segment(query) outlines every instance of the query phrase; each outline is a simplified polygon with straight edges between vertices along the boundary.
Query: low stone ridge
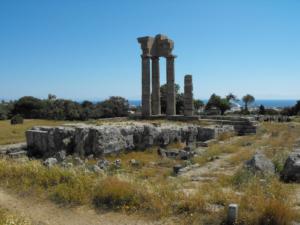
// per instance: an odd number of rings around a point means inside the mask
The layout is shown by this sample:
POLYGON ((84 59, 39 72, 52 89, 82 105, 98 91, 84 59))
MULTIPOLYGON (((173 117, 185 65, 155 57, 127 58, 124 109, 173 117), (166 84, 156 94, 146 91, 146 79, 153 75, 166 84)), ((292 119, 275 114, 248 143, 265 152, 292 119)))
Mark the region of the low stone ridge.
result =
POLYGON ((227 132, 232 132, 234 128, 228 125, 220 126, 215 126, 205 127, 189 125, 163 125, 159 126, 148 123, 143 124, 117 125, 104 125, 100 126, 79 124, 73 125, 54 127, 48 127, 42 126, 34 127, 26 132, 27 145, 30 156, 38 156, 44 158, 54 156, 56 153, 64 150, 69 154, 75 153, 81 156, 87 156, 92 154, 95 156, 101 156, 107 154, 119 152, 123 150, 129 151, 143 149, 153 146, 164 146, 178 141, 188 143, 200 141, 205 141, 216 138, 220 133, 227 132))
POLYGON ((255 118, 257 121, 264 122, 290 122, 291 120, 292 119, 288 116, 280 115, 258 115, 260 116, 255 116, 255 118))
POLYGON ((227 125, 231 125, 233 126, 235 131, 238 135, 242 135, 255 134, 256 132, 257 126, 257 122, 254 117, 249 117, 231 116, 201 116, 201 120, 215 123, 220 124, 227 125))
POLYGON ((26 150, 27 146, 26 143, 20 143, 16 144, 12 144, 8 145, 0 146, 0 157, 4 157, 7 156, 11 158, 22 158, 27 156, 27 152, 26 150))
POLYGON ((157 151, 158 155, 159 155, 164 158, 168 157, 169 158, 176 158, 182 160, 187 160, 192 158, 196 153, 194 151, 188 150, 178 150, 176 149, 172 150, 168 150, 160 148, 157 151))
POLYGON ((290 153, 285 163, 283 171, 281 173, 281 177, 284 181, 289 182, 300 182, 300 149, 295 149, 294 151, 290 153))

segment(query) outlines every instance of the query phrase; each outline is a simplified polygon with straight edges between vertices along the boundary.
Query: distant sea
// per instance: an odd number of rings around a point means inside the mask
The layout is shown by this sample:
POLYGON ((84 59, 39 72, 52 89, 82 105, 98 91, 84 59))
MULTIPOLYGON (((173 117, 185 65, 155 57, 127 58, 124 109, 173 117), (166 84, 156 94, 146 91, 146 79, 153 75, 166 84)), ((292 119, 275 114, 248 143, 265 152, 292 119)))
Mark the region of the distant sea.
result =
MULTIPOLYGON (((273 100, 263 99, 258 99, 251 105, 254 106, 258 106, 263 105, 266 107, 271 108, 273 107, 280 108, 293 106, 296 104, 297 100, 277 100, 271 99, 273 100)), ((139 106, 141 105, 141 100, 129 100, 130 105, 139 106)), ((0 101, 4 100, 7 101, 9 100, 7 99, 0 98, 0 101)), ((238 102, 238 104, 243 105, 243 102, 238 102)), ((92 100, 91 101, 95 103, 99 101, 92 100)), ((81 100, 76 100, 80 103, 83 101, 81 100)), ((203 100, 205 104, 208 100, 203 100)))
MULTIPOLYGON (((263 105, 266 107, 271 108, 273 107, 280 108, 293 106, 296 104, 297 100, 272 100, 262 99, 258 99, 251 105, 254 106, 258 106, 263 105)), ((141 105, 141 101, 139 100, 129 100, 130 105, 138 106, 141 105)), ((203 100, 205 104, 208 100, 203 100)), ((243 103, 241 102, 238 104, 243 105, 243 103)))

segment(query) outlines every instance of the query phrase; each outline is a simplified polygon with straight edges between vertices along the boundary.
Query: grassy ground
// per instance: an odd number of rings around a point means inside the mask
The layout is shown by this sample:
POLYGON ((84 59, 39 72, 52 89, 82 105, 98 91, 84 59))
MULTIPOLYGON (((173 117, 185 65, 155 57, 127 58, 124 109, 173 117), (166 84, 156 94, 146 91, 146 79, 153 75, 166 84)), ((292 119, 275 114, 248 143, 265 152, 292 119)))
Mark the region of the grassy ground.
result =
POLYGON ((26 130, 31 128, 31 127, 40 125, 51 126, 60 125, 66 123, 66 121, 58 121, 48 120, 26 119, 23 124, 15 125, 11 125, 9 120, 0 121, 0 145, 11 144, 17 143, 26 141, 25 140, 25 132, 26 130))
MULTIPOLYGON (((300 203, 295 197, 296 184, 287 184, 280 181, 278 175, 265 176, 260 174, 254 174, 244 169, 242 165, 258 150, 263 151, 274 163, 278 172, 282 170, 287 154, 298 144, 300 136, 300 124, 295 122, 286 124, 272 123, 262 123, 256 135, 240 137, 223 136, 218 143, 211 144, 205 153, 186 163, 198 163, 201 168, 208 167, 205 176, 213 179, 191 182, 182 177, 174 176, 172 172, 172 166, 180 162, 172 159, 163 159, 158 156, 155 148, 140 152, 134 152, 107 157, 108 160, 113 161, 118 158, 122 160, 122 168, 111 167, 105 174, 98 174, 87 172, 81 168, 65 169, 59 166, 49 169, 43 166, 40 161, 34 160, 21 163, 13 160, 0 159, 0 177, 2 186, 23 194, 32 194, 50 199, 60 204, 73 205, 91 205, 97 208, 120 210, 131 212, 147 213, 155 218, 168 217, 175 217, 179 219, 181 224, 220 224, 226 220, 226 208, 229 203, 238 203, 240 207, 239 211, 240 215, 238 224, 261 225, 288 225, 291 221, 300 218, 293 208, 300 203), (135 159, 140 162, 139 166, 130 166, 129 159, 135 159), (218 169, 211 167, 214 162, 223 162, 218 169), (192 189, 192 192, 186 192, 186 189, 192 189)), ((95 163, 92 159, 89 163, 95 163)))
POLYGON ((22 217, 20 217, 12 213, 11 213, 7 210, 0 208, 0 225, 31 225, 30 221, 22 217))

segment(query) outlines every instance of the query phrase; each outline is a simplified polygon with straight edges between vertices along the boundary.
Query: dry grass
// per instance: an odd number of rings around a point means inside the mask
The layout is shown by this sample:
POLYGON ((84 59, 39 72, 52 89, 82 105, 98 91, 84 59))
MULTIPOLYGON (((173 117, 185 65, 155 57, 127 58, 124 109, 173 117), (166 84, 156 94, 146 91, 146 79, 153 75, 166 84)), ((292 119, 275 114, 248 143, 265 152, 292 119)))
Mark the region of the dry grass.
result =
POLYGON ((48 169, 41 164, 40 162, 35 160, 22 163, 22 164, 15 161, 0 159, 0 173, 1 185, 19 192, 26 193, 46 193, 47 196, 59 203, 77 204, 81 204, 89 202, 92 188, 97 178, 95 174, 86 174, 82 171, 69 170, 63 169, 59 167, 55 167, 48 169))
POLYGON ((296 116, 292 118, 292 120, 293 122, 300 123, 300 116, 296 116))
POLYGON ((253 155, 255 151, 252 148, 251 150, 247 149, 243 149, 241 150, 232 156, 227 160, 230 164, 232 166, 237 166, 242 163, 250 159, 253 155))
POLYGON ((105 208, 109 207, 113 209, 125 209, 130 211, 140 209, 147 210, 159 216, 171 212, 169 207, 174 199, 175 193, 171 190, 174 188, 162 182, 152 186, 149 182, 147 187, 143 188, 142 183, 137 183, 137 181, 119 177, 114 175, 105 177, 92 173, 86 173, 80 169, 76 170, 65 169, 58 167, 53 167, 49 169, 43 166, 40 162, 35 160, 22 163, 22 164, 12 160, 8 160, 0 159, 0 173, 1 185, 21 193, 40 195, 40 198, 44 196, 60 204, 76 205, 89 204, 94 203, 96 207, 101 207, 105 208), (165 202, 162 205, 161 201, 165 202))
MULTIPOLYGON (((92 204, 96 207, 147 213, 155 217, 170 216, 180 218, 180 224, 205 224, 213 225, 221 224, 226 218, 226 208, 229 203, 238 203, 240 207, 239 224, 260 225, 287 225, 297 216, 293 209, 293 186, 280 182, 277 176, 265 177, 257 176, 241 167, 245 161, 249 159, 256 150, 261 150, 275 163, 277 171, 281 170, 285 157, 292 149, 300 134, 300 125, 263 123, 256 135, 234 138, 227 136, 222 137, 223 142, 210 145, 204 154, 193 159, 193 163, 198 163, 203 166, 208 162, 215 160, 218 156, 222 156, 229 153, 233 155, 224 160, 229 165, 229 169, 238 169, 234 175, 228 175, 227 171, 208 171, 207 176, 214 177, 213 181, 201 181, 193 187, 193 191, 187 193, 183 188, 186 181, 172 175, 172 166, 179 162, 174 159, 162 159, 157 155, 156 148, 148 149, 142 152, 131 152, 107 157, 111 162, 118 158, 122 160, 122 167, 108 172, 104 177, 77 169, 65 169, 58 167, 48 169, 44 167, 37 161, 29 161, 22 164, 12 160, 0 160, 0 173, 1 185, 23 192, 35 194, 40 193, 58 203, 75 205, 82 204, 92 204), (140 162, 140 166, 132 167, 129 162, 132 158, 140 162)), ((182 147, 180 143, 168 147, 173 148, 182 147)))
POLYGON ((212 144, 214 145, 210 145, 205 152, 201 155, 193 159, 193 162, 200 164, 198 165, 203 165, 218 158, 220 155, 224 154, 233 153, 239 151, 239 147, 235 145, 231 144, 212 144))
POLYGON ((106 207, 112 209, 118 209, 122 208, 127 209, 137 209, 142 208, 144 204, 147 199, 146 192, 143 191, 142 188, 136 186, 130 182, 121 180, 115 177, 106 177, 102 182, 97 185, 93 200, 97 207, 106 207))
POLYGON ((235 136, 234 132, 223 132, 225 133, 220 133, 222 134, 218 135, 217 140, 220 141, 225 141, 235 136))
POLYGON ((47 126, 53 126, 60 125, 66 123, 65 121, 42 120, 34 119, 26 119, 23 124, 13 125, 11 125, 9 120, 0 121, 0 145, 11 144, 17 143, 26 141, 25 140, 25 131, 29 129, 34 126, 44 125, 47 126))
POLYGON ((0 208, 0 225, 31 225, 30 221, 24 218, 11 213, 8 211, 4 209, 0 208))
POLYGON ((244 190, 244 194, 240 197, 240 220, 239 218, 241 224, 274 225, 287 225, 291 223, 297 216, 295 212, 292 207, 291 191, 292 193, 291 187, 287 185, 282 183, 275 177, 270 177, 263 181, 259 178, 255 177, 245 184, 244 190))

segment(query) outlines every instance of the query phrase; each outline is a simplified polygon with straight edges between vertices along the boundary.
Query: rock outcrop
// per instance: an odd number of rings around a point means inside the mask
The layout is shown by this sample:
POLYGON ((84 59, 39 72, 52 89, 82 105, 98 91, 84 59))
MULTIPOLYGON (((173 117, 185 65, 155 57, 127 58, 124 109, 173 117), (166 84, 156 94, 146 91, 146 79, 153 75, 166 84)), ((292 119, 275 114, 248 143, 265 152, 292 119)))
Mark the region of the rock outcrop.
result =
POLYGON ((290 153, 285 163, 283 171, 281 173, 281 177, 284 181, 289 182, 300 182, 300 149, 297 149, 290 153))
POLYGON ((250 160, 246 162, 246 167, 252 171, 256 173, 257 172, 259 172, 266 175, 267 174, 274 174, 275 172, 275 167, 271 160, 266 157, 263 153, 257 152, 250 160))
POLYGON ((169 125, 155 126, 149 123, 140 124, 120 125, 105 125, 99 126, 80 124, 55 127, 46 127, 44 126, 34 127, 26 132, 26 136, 29 154, 29 155, 42 157, 44 158, 54 156, 56 153, 64 150, 69 154, 75 153, 82 156, 87 156, 92 154, 96 156, 100 156, 125 150, 126 151, 144 149, 153 146, 164 146, 179 141, 189 143, 199 141, 206 141, 217 137, 220 133, 227 132, 232 132, 234 128, 228 125, 222 126, 216 126, 206 127, 187 125, 169 125))

